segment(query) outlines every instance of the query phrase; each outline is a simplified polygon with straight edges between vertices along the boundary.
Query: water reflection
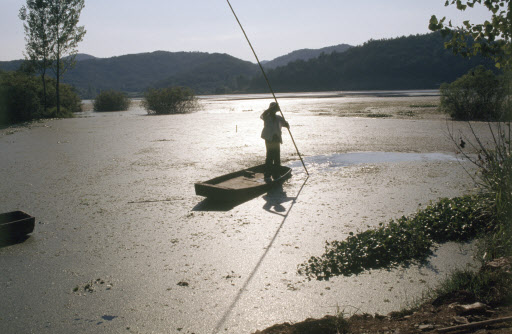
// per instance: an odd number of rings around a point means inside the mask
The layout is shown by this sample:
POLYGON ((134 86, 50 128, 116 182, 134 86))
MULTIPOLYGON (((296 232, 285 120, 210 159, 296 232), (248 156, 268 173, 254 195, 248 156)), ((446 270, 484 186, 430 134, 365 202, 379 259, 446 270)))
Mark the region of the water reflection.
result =
MULTIPOLYGON (((452 155, 441 153, 409 153, 387 152, 355 152, 351 153, 337 154, 316 156, 304 157, 304 162, 309 166, 318 171, 324 170, 332 168, 344 167, 361 164, 391 163, 402 162, 427 161, 458 161, 459 159, 452 155)), ((302 163, 299 161, 294 161, 288 165, 295 169, 302 168, 302 163)))

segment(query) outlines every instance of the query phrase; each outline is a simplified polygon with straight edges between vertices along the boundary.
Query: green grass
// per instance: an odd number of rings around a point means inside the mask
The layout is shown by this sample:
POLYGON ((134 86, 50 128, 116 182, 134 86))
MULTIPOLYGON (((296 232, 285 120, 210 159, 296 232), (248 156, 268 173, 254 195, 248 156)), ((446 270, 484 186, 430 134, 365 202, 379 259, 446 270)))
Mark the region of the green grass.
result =
POLYGON ((457 291, 463 291, 474 296, 475 300, 482 302, 489 305, 497 305, 511 302, 512 290, 512 279, 511 275, 501 271, 489 269, 485 267, 478 271, 467 269, 454 271, 451 275, 436 288, 434 292, 436 296, 441 297, 445 296, 457 291))

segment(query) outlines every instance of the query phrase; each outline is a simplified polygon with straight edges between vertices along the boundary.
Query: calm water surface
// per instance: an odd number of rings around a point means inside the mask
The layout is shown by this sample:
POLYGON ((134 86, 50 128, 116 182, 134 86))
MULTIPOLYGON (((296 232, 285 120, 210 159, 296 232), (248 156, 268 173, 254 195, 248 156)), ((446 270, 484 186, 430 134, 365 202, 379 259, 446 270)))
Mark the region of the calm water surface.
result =
MULTIPOLYGON (((253 100, 227 96, 201 97, 201 110, 188 115, 149 116, 135 103, 128 112, 101 113, 85 112, 76 118, 35 123, 29 128, 3 130, 0 137, 0 174, 0 213, 20 209, 36 217, 36 231, 25 243, 0 248, 0 333, 250 333, 276 323, 293 322, 334 313, 340 308, 350 312, 387 313, 405 306, 435 284, 450 270, 471 261, 471 245, 445 245, 438 250, 430 266, 366 272, 358 276, 336 278, 328 282, 309 281, 297 274, 297 265, 323 252, 326 241, 344 239, 352 232, 374 227, 393 218, 413 213, 431 200, 460 195, 472 188, 472 180, 461 167, 452 143, 446 141, 446 122, 432 120, 321 116, 322 111, 333 111, 359 101, 383 101, 374 94, 347 95, 336 91, 327 98, 311 94, 279 98, 298 146, 311 170, 308 180, 301 170, 294 147, 286 133, 282 150, 282 162, 294 166, 294 176, 279 189, 234 207, 223 210, 199 210, 204 199, 195 195, 193 183, 263 162, 265 148, 260 136, 262 124, 259 116, 272 100, 264 96, 253 100)), ((384 99, 412 99, 401 95, 384 99)))

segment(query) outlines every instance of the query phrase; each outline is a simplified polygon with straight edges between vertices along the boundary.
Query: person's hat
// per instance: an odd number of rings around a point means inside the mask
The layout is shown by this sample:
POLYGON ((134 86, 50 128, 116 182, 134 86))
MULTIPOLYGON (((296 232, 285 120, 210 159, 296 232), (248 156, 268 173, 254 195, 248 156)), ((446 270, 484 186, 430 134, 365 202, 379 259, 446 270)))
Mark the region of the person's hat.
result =
POLYGON ((275 102, 271 102, 269 106, 269 109, 273 109, 273 108, 277 107, 277 103, 275 102))

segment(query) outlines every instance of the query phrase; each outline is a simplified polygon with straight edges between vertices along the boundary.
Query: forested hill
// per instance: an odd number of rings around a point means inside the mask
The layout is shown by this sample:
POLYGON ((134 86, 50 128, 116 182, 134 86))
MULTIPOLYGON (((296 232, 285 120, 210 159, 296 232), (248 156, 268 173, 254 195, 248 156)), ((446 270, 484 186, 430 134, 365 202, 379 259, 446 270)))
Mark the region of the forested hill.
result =
MULTIPOLYGON (((94 98, 100 91, 112 89, 125 92, 131 95, 140 95, 149 87, 161 87, 171 85, 178 85, 191 87, 198 94, 220 93, 240 90, 239 85, 247 86, 250 79, 258 73, 258 66, 253 63, 236 58, 226 54, 198 52, 177 52, 155 51, 157 52, 133 54, 107 58, 97 58, 87 55, 80 55, 77 59, 76 66, 64 74, 63 82, 73 85, 82 98, 94 98)), ((0 70, 17 70, 22 62, 21 60, 6 62, 0 62, 0 70)))
MULTIPOLYGON (((24 61, 25 60, 16 60, 12 61, 0 61, 0 70, 9 71, 14 71, 18 70, 24 61)), ((78 53, 75 58, 76 62, 84 61, 82 60, 96 59, 95 57, 87 54, 78 53)))
POLYGON ((139 94, 143 92, 149 87, 159 87, 167 85, 176 85, 189 86, 199 94, 214 93, 219 90, 225 89, 224 86, 229 84, 232 91, 237 89, 237 77, 244 76, 249 78, 257 73, 257 65, 225 54, 213 54, 201 52, 175 52, 157 51, 150 53, 142 53, 109 58, 100 58, 85 60, 78 62, 75 68, 66 73, 63 81, 76 87, 82 96, 92 97, 101 90, 113 89, 133 94, 139 94))
MULTIPOLYGON (((371 40, 361 46, 351 48, 342 53, 323 54, 317 58, 306 61, 295 61, 286 66, 266 71, 274 90, 282 92, 299 91, 363 90, 414 89, 436 89, 444 82, 451 82, 465 73, 470 69, 482 64, 490 68, 494 68, 490 62, 480 57, 475 57, 467 59, 454 55, 444 48, 444 40, 438 32, 425 35, 419 35, 382 40, 371 40)), ((261 75, 251 81, 249 90, 253 92, 267 91, 268 89, 261 75)))
MULTIPOLYGON (((278 92, 346 90, 436 89, 444 82, 451 82, 481 63, 492 69, 493 65, 479 57, 468 59, 453 55, 450 50, 444 50, 444 41, 439 33, 426 34, 383 40, 371 40, 361 46, 349 47, 343 52, 326 50, 318 52, 320 56, 307 60, 297 60, 274 69, 267 68, 266 72, 274 90, 278 92)), ((199 52, 157 52, 127 55, 109 58, 97 58, 87 55, 81 56, 75 67, 64 75, 63 81, 73 85, 83 98, 94 98, 99 91, 112 89, 140 96, 148 87, 188 86, 198 94, 259 92, 268 92, 268 88, 256 64, 224 54, 199 52)), ((22 61, 12 61, 0 63, 0 70, 16 70, 22 61)), ((308 57, 302 49, 285 56, 297 56, 308 57)), ((281 61, 280 57, 274 61, 281 61)))
POLYGON ((298 60, 307 60, 318 57, 323 53, 325 54, 329 54, 333 52, 337 52, 341 53, 347 50, 353 46, 346 44, 338 44, 340 45, 331 46, 318 49, 302 49, 294 51, 283 56, 278 57, 270 61, 262 62, 265 69, 272 69, 280 66, 284 66, 291 62, 298 60))

